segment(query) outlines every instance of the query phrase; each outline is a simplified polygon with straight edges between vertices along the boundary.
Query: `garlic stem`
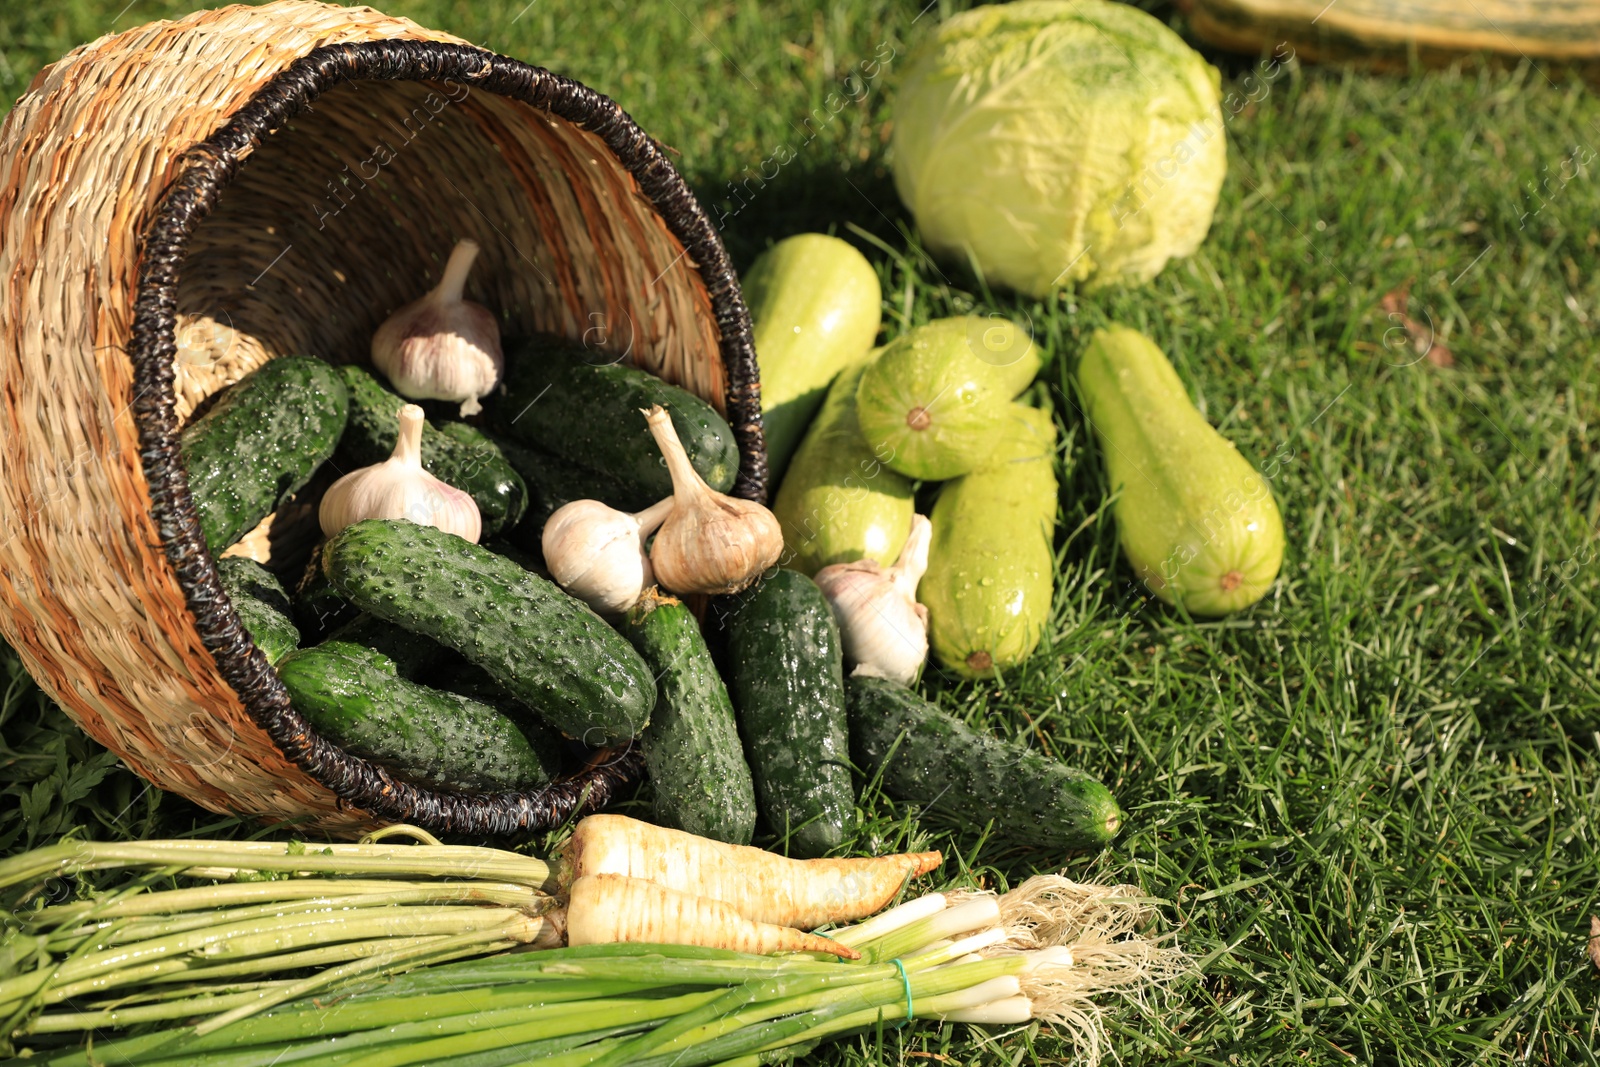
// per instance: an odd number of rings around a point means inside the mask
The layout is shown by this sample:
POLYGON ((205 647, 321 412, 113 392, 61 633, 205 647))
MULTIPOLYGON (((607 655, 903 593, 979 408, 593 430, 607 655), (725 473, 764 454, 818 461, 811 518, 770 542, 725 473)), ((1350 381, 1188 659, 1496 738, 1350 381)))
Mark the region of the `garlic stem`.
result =
POLYGON ((782 532, 775 515, 759 504, 713 491, 691 464, 666 410, 658 405, 643 412, 672 477, 674 506, 663 522, 650 551, 650 558, 659 583, 674 593, 732 593, 747 587, 776 562, 783 549, 782 532))
POLYGON ((672 511, 676 504, 676 497, 668 497, 661 500, 642 511, 637 513, 633 516, 639 524, 642 536, 646 538, 657 530, 672 511))
POLYGON ((412 470, 421 470, 421 445, 422 431, 425 420, 425 412, 420 406, 408 404, 402 407, 399 413, 399 430, 396 445, 391 455, 391 461, 403 465, 412 470))
POLYGON ((464 297, 464 286, 481 247, 469 238, 457 242, 451 252, 439 282, 427 296, 436 305, 444 305, 462 301, 464 297))
POLYGON ((914 514, 907 539, 894 565, 889 569, 888 574, 894 587, 907 598, 915 602, 918 584, 927 571, 932 532, 931 522, 924 516, 914 514))

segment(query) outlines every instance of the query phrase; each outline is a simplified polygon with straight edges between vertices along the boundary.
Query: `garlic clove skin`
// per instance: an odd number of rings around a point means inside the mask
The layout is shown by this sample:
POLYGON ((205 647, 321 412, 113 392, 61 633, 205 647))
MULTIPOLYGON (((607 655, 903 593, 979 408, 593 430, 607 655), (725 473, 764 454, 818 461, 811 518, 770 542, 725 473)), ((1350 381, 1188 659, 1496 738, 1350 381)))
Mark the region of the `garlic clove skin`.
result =
POLYGON ((674 505, 671 497, 636 515, 617 510, 595 500, 576 500, 556 510, 546 522, 541 535, 542 550, 552 578, 564 591, 583 601, 600 614, 620 614, 632 608, 655 580, 651 563, 643 542, 660 525, 674 505))
POLYGON ((720 494, 706 484, 687 457, 667 411, 658 405, 644 412, 652 434, 662 452, 674 484, 673 509, 663 523, 651 547, 650 556, 658 584, 673 593, 731 594, 747 587, 777 562, 783 548, 782 530, 776 517, 761 504, 720 494))
POLYGON ((471 495, 431 475, 420 463, 421 434, 425 416, 420 406, 409 404, 399 410, 400 430, 394 451, 389 460, 345 474, 326 490, 319 508, 319 522, 325 536, 332 537, 351 524, 367 519, 403 519, 452 533, 476 544, 481 534, 481 514, 471 495))
POLYGON ((915 515, 908 539, 895 566, 886 570, 874 559, 834 565, 819 570, 814 579, 833 609, 839 624, 845 660, 855 665, 851 675, 878 676, 908 686, 916 679, 928 655, 927 608, 915 600, 916 588, 926 570, 932 527, 925 516, 915 515))
POLYGON ((438 285, 422 297, 395 311, 376 331, 371 342, 371 361, 402 396, 412 400, 433 399, 461 402, 460 413, 463 417, 481 412, 480 398, 490 393, 500 378, 504 364, 497 319, 487 308, 463 298, 464 284, 480 249, 475 241, 461 240, 454 247, 438 285))

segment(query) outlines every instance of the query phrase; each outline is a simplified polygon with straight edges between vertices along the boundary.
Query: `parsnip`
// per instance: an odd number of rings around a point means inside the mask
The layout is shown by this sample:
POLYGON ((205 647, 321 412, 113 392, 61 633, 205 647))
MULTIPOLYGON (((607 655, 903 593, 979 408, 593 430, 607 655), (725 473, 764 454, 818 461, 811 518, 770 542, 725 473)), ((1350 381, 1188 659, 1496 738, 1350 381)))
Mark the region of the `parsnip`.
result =
POLYGON ((565 851, 562 878, 565 883, 594 873, 624 875, 725 903, 748 920, 809 930, 825 924, 855 921, 873 914, 890 902, 908 877, 927 873, 943 862, 940 852, 902 854, 876 858, 792 860, 753 847, 725 844, 615 815, 593 815, 580 822, 565 851))
POLYGON ((786 927, 748 920, 726 903, 669 888, 637 878, 613 874, 597 874, 578 877, 571 885, 566 916, 567 939, 570 946, 623 942, 695 945, 761 954, 810 951, 828 953, 848 959, 859 959, 859 952, 826 938, 786 927))

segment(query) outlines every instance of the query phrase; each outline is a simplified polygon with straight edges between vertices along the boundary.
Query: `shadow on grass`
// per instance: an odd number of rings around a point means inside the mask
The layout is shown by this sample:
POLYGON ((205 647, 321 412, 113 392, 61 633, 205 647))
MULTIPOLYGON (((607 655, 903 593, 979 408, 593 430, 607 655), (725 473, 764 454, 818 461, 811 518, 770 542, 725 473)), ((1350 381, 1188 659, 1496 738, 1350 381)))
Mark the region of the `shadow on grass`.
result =
POLYGON ((897 224, 911 225, 911 219, 894 188, 893 178, 887 166, 877 158, 858 168, 846 169, 802 147, 788 164, 777 168, 771 179, 764 179, 758 169, 748 168, 741 175, 725 176, 685 171, 685 177, 717 227, 737 269, 742 273, 767 246, 790 235, 809 232, 829 233, 850 241, 873 259, 878 253, 846 228, 851 223, 891 244, 898 244, 897 224))

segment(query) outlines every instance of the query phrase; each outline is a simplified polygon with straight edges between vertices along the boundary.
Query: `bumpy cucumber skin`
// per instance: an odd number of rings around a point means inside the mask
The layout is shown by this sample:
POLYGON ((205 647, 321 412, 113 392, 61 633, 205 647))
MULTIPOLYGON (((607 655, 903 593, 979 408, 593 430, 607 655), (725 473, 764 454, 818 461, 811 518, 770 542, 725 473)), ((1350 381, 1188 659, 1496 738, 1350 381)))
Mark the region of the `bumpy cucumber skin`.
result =
POLYGON ((580 601, 512 561, 454 535, 401 520, 368 520, 351 525, 324 545, 323 566, 332 585, 364 611, 440 642, 483 668, 516 699, 568 735, 595 746, 613 744, 636 736, 646 726, 656 695, 651 672, 629 644, 580 601))
POLYGON ((621 629, 656 675, 658 694, 654 712, 639 742, 654 789, 654 820, 660 824, 719 841, 747 845, 753 835, 757 814, 753 780, 743 753, 732 703, 692 612, 680 601, 648 595, 628 613, 621 629))
POLYGON ((760 373, 763 423, 770 479, 779 481, 835 376, 868 352, 881 326, 882 302, 879 280, 870 262, 850 243, 824 234, 806 233, 783 239, 761 254, 741 281, 741 291, 750 312, 760 373))
POLYGON ((1240 610, 1259 600, 1270 589, 1281 567, 1285 545, 1282 518, 1267 479, 1200 414, 1164 353, 1143 333, 1121 326, 1097 332, 1081 359, 1076 380, 1087 412, 1101 442, 1110 486, 1119 493, 1114 509, 1123 550, 1138 576, 1160 599, 1170 604, 1180 602, 1191 613, 1216 617, 1240 610))
POLYGON ((772 507, 786 539, 783 564, 810 575, 830 564, 873 559, 886 566, 893 564, 906 540, 915 508, 911 481, 882 463, 861 435, 856 417, 856 390, 867 363, 862 362, 839 373, 828 392, 827 398, 793 457, 772 507))
POLYGON ((769 575, 736 599, 723 602, 720 623, 726 633, 728 683, 755 786, 759 809, 772 830, 788 836, 790 853, 803 857, 820 856, 842 845, 854 817, 854 794, 848 762, 848 733, 844 711, 842 653, 839 634, 831 608, 814 582, 796 571, 784 569, 769 575))
POLYGON ((482 668, 451 653, 450 660, 437 668, 428 683, 433 688, 492 706, 516 725, 551 778, 560 776, 565 742, 560 732, 517 701, 482 668))
POLYGON ((852 677, 847 684, 852 753, 865 775, 881 774, 882 789, 893 798, 940 809, 971 822, 973 831, 992 820, 1000 834, 1036 845, 1066 849, 1096 847, 1112 840, 1121 824, 1122 814, 1109 790, 1091 775, 1066 766, 1031 749, 976 732, 899 684, 878 678, 852 677))
POLYGON ((180 445, 188 481, 207 546, 214 555, 236 542, 309 480, 318 467, 333 455, 345 427, 349 404, 348 391, 334 368, 319 359, 295 356, 273 359, 227 390, 212 408, 182 431, 180 445))
POLYGON ((918 600, 929 610, 929 644, 941 663, 965 677, 990 677, 1025 660, 1038 645, 1051 618, 1054 576, 1053 534, 1058 490, 1053 457, 1054 426, 1048 414, 1013 402, 999 454, 1009 458, 945 484, 931 512, 932 533, 928 569, 918 587, 918 600))
MULTIPOLYGON (((479 509, 485 539, 518 523, 528 504, 528 490, 522 479, 488 436, 466 423, 446 422, 439 428, 424 422, 421 444, 422 467, 438 478, 472 496, 479 509)), ((349 364, 337 369, 350 394, 350 413, 341 451, 353 468, 380 463, 390 457, 398 437, 400 408, 409 402, 386 387, 369 369, 349 364)))
POLYGON ((636 512, 672 494, 671 479, 641 411, 658 404, 665 408, 694 467, 712 488, 722 492, 731 488, 739 470, 740 456, 730 427, 707 402, 644 371, 619 363, 595 365, 585 361, 603 355, 555 338, 532 338, 507 346, 504 395, 495 395, 490 406, 492 424, 499 434, 521 444, 532 446, 616 483, 616 507, 636 512))
POLYGON ((301 635, 292 618, 293 608, 287 593, 274 575, 255 560, 239 557, 227 557, 216 561, 220 584, 228 596, 245 629, 270 663, 275 663, 298 647, 301 635))
POLYGON ((502 790, 538 787, 549 783, 552 776, 516 725, 489 705, 407 681, 399 676, 392 661, 373 649, 351 643, 329 642, 287 656, 278 666, 279 676, 288 690, 294 707, 322 734, 349 751, 386 766, 404 779, 441 788, 472 790, 502 790))
POLYGON ((992 462, 1006 403, 1027 387, 1042 366, 1042 352, 1021 328, 1007 320, 976 316, 963 316, 938 320, 916 328, 890 342, 864 372, 858 388, 857 418, 865 442, 887 465, 909 477, 930 480, 954 478, 992 462), (925 422, 914 426, 907 420, 919 410, 925 422))

